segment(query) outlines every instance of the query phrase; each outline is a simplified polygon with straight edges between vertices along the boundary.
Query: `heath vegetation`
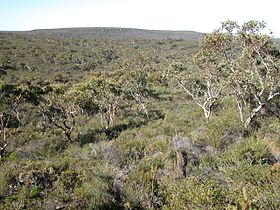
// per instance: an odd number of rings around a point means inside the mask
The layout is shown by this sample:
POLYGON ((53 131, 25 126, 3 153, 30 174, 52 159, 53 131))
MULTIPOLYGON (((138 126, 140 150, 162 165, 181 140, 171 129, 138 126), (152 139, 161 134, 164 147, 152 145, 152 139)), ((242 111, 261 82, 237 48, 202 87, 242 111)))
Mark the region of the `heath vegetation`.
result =
POLYGON ((72 29, 67 30, 67 36, 39 31, 24 33, 0 33, 0 205, 0 209, 229 209, 280 209, 280 51, 271 34, 265 33, 265 22, 251 21, 240 25, 233 21, 226 21, 218 29, 201 37, 193 32, 190 39, 164 39, 160 36, 147 38, 92 37, 82 36, 68 36, 72 29))

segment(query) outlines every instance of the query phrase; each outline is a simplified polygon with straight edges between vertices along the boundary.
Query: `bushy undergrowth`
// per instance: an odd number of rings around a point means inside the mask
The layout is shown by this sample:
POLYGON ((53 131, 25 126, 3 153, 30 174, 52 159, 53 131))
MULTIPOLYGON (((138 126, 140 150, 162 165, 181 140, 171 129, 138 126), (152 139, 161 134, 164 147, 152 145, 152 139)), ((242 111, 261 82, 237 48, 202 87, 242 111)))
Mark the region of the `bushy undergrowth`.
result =
MULTIPOLYGON (((112 126, 105 127, 100 121, 100 115, 78 115, 75 129, 72 134, 73 142, 69 143, 62 130, 52 126, 36 111, 23 106, 22 124, 7 127, 7 135, 9 145, 0 163, 0 209, 229 209, 280 209, 280 124, 278 116, 272 114, 279 106, 276 101, 271 109, 256 119, 255 126, 251 131, 245 130, 239 120, 239 115, 234 102, 227 99, 221 102, 209 120, 205 120, 201 109, 177 87, 161 78, 153 75, 157 96, 145 99, 146 107, 149 112, 148 118, 142 107, 135 104, 126 104, 116 113, 118 117, 112 126)), ((149 64, 146 68, 153 72, 161 71, 169 66, 173 59, 184 60, 195 50, 194 44, 180 40, 164 40, 160 42, 149 40, 136 41, 140 48, 134 48, 130 41, 104 40, 62 40, 51 38, 47 41, 41 37, 33 37, 1 35, 2 45, 9 49, 12 57, 9 63, 6 57, 10 55, 1 48, 0 65, 7 73, 0 78, 6 81, 24 82, 31 80, 36 83, 41 83, 44 77, 56 84, 65 84, 70 86, 75 83, 82 82, 87 75, 115 72, 135 58, 149 64), (15 53, 20 58, 14 59, 15 53), (9 43, 2 44, 4 39, 9 43), (31 56, 26 56, 29 51, 31 56)))

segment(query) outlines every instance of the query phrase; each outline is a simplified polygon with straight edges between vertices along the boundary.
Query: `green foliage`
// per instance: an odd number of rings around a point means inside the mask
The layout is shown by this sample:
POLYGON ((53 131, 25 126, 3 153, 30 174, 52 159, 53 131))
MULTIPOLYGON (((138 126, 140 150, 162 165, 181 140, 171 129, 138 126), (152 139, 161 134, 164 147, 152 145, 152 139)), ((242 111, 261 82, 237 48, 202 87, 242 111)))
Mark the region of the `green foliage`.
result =
POLYGON ((123 199, 126 207, 131 209, 140 208, 151 209, 155 209, 160 206, 161 206, 162 202, 161 197, 158 196, 159 191, 158 190, 158 173, 163 166, 162 162, 164 157, 163 154, 159 154, 152 157, 143 159, 135 169, 130 173, 124 186, 123 199))
POLYGON ((184 66, 182 62, 175 62, 171 64, 168 72, 168 76, 174 79, 182 89, 203 110, 206 120, 210 117, 213 107, 226 96, 232 96, 236 102, 239 112, 241 121, 246 129, 250 124, 253 128, 252 122, 267 105, 271 103, 272 99, 280 95, 279 88, 279 50, 270 35, 265 34, 265 23, 257 21, 250 21, 240 25, 233 21, 222 22, 222 27, 215 31, 202 37, 200 49, 193 57, 193 61, 187 60, 189 68, 184 66))
POLYGON ((181 181, 176 181, 172 183, 163 182, 162 185, 166 188, 165 195, 166 199, 166 203, 162 209, 182 209, 186 208, 195 209, 203 208, 212 209, 223 209, 229 205, 235 198, 237 193, 233 191, 229 191, 229 190, 222 180, 214 177, 208 177, 207 179, 196 177, 190 177, 186 179, 181 181))
POLYGON ((133 163, 141 159, 145 156, 145 148, 146 142, 140 139, 131 139, 130 141, 129 139, 126 143, 122 142, 121 148, 120 148, 124 156, 127 157, 127 162, 129 163, 133 163))
POLYGON ((211 119, 209 121, 206 125, 207 132, 207 136, 210 141, 208 144, 216 148, 218 148, 222 149, 233 143, 237 141, 241 138, 243 130, 241 124, 240 124, 238 119, 236 113, 232 112, 229 110, 225 112, 223 112, 223 115, 215 116, 211 119))
POLYGON ((89 180, 85 180, 80 186, 76 188, 74 193, 77 200, 84 208, 95 209, 103 209, 110 201, 110 194, 108 194, 109 188, 108 183, 108 179, 107 181, 105 176, 103 179, 102 175, 94 175, 94 177, 89 180))
POLYGON ((221 154, 221 160, 228 164, 236 164, 243 161, 253 165, 256 164, 273 164, 274 160, 268 149, 267 145, 264 141, 257 139, 253 138, 249 138, 251 139, 246 139, 231 146, 228 150, 221 154))
POLYGON ((270 37, 260 33, 264 26, 261 22, 249 22, 241 26, 231 21, 222 24, 222 28, 203 37, 199 49, 197 40, 125 40, 61 38, 37 35, 31 36, 18 33, 12 35, 8 33, 0 34, 0 98, 1 134, 0 145, 2 152, 0 163, 0 209, 204 209, 279 209, 280 182, 279 178, 280 144, 279 133, 279 101, 275 94, 254 119, 254 129, 246 130, 238 119, 240 114, 236 108, 236 97, 240 96, 246 104, 243 111, 248 112, 253 109, 257 101, 251 94, 261 93, 258 78, 251 70, 256 67, 261 78, 272 83, 266 85, 259 99, 264 101, 271 91, 279 91, 271 86, 278 79, 277 71, 279 52, 270 37), (231 66, 236 72, 231 74, 231 66), (270 78, 265 63, 270 71, 270 78), (234 94, 240 90, 241 95, 234 94), (249 43, 250 38, 255 44, 249 43), (206 110, 203 115, 201 108, 206 110))

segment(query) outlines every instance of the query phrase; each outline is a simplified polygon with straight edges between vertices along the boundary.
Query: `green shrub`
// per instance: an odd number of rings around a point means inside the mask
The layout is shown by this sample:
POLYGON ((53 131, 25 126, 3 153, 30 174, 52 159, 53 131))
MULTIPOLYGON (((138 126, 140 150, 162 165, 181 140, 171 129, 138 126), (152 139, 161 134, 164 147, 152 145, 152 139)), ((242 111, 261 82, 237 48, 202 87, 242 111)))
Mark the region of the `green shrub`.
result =
POLYGON ((230 189, 224 181, 216 177, 201 177, 202 178, 192 176, 182 180, 174 181, 170 181, 165 179, 164 178, 160 184, 161 192, 163 192, 163 195, 165 202, 162 209, 223 209, 235 201, 236 193, 230 189))
POLYGON ((223 112, 216 116, 214 116, 206 123, 208 142, 207 143, 212 146, 219 149, 223 149, 230 145, 231 144, 239 140, 242 136, 242 129, 243 131, 242 125, 239 120, 235 113, 229 110, 230 111, 223 112))
POLYGON ((244 161, 250 164, 271 164, 275 161, 273 157, 270 153, 266 143, 262 140, 254 138, 247 138, 235 144, 228 148, 225 152, 220 155, 220 158, 221 162, 228 164, 237 164, 244 161))
POLYGON ((10 183, 12 180, 14 176, 13 172, 14 172, 12 168, 9 163, 1 163, 0 172, 0 197, 4 197, 9 194, 9 187, 10 183))
POLYGON ((165 157, 163 153, 159 153, 149 158, 142 159, 138 165, 134 167, 128 175, 127 179, 123 187, 123 201, 126 207, 130 209, 155 209, 161 206, 163 200, 159 196, 158 182, 159 174, 161 170, 164 166, 164 161, 165 157))
POLYGON ((143 158, 145 155, 147 143, 145 140, 134 138, 136 139, 132 139, 124 141, 118 142, 117 146, 125 159, 127 163, 134 163, 143 158))
POLYGON ((113 205, 114 199, 111 193, 112 191, 113 179, 112 175, 110 171, 110 167, 106 166, 99 164, 101 165, 91 166, 84 169, 80 177, 81 181, 74 189, 74 199, 79 203, 80 207, 88 209, 103 209, 112 205, 113 205))
POLYGON ((244 186, 247 190, 247 193, 252 207, 255 209, 279 209, 280 205, 278 201, 280 193, 279 189, 280 185, 279 186, 280 180, 278 171, 275 173, 271 173, 271 167, 268 165, 262 165, 258 164, 253 166, 245 162, 242 162, 237 165, 233 166, 225 166, 219 169, 229 181, 230 180, 232 189, 239 189, 240 192, 244 186))
POLYGON ((82 208, 93 209, 102 209, 109 203, 111 198, 109 192, 108 194, 109 188, 108 183, 101 179, 97 177, 91 179, 91 180, 87 182, 83 182, 80 186, 76 188, 74 192, 75 198, 79 204, 82 208))

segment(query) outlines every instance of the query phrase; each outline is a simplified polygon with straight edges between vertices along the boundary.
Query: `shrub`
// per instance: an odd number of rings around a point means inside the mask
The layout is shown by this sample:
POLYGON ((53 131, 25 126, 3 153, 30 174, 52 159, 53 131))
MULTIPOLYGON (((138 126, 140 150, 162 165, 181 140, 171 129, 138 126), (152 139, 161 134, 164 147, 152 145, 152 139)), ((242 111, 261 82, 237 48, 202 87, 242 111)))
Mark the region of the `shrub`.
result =
POLYGON ((251 137, 243 140, 235 144, 228 148, 225 152, 220 155, 221 161, 222 162, 228 164, 237 164, 240 162, 246 162, 252 165, 255 164, 271 164, 275 162, 275 160, 271 154, 268 148, 266 143, 262 140, 251 137))

